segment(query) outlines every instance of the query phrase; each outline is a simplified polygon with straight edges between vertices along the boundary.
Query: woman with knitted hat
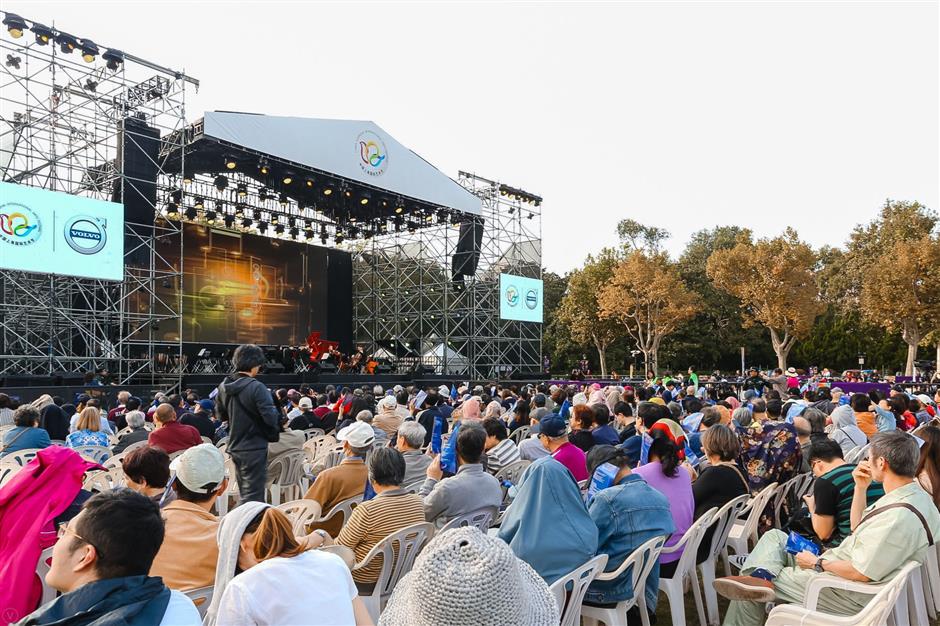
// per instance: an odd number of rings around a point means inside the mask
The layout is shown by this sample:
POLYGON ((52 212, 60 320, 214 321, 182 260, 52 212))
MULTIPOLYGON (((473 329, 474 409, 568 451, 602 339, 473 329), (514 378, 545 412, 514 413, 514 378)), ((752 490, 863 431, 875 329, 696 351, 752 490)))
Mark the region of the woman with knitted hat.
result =
POLYGON ((464 527, 446 531, 435 536, 418 556, 411 571, 400 580, 379 620, 380 626, 543 626, 558 625, 559 615, 555 601, 546 583, 530 565, 515 556, 506 544, 483 533, 475 527, 464 527))

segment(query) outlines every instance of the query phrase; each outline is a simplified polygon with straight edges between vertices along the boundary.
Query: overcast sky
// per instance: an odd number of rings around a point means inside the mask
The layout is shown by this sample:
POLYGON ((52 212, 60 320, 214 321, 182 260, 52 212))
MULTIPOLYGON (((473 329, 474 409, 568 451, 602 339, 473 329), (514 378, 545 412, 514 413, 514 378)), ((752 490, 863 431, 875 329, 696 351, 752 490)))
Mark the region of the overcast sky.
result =
POLYGON ((744 225, 761 235, 775 235, 791 224, 813 245, 842 243, 853 224, 873 218, 885 198, 916 200, 938 209, 940 76, 937 2, 626 3, 528 4, 240 2, 32 2, 5 0, 2 8, 164 65, 183 68, 203 84, 187 103, 190 120, 213 108, 283 115, 371 120, 454 178, 461 168, 543 196, 544 265, 560 273, 580 265, 586 254, 616 242, 615 223, 627 217, 669 229, 668 249, 678 255, 694 230, 719 224, 744 225))

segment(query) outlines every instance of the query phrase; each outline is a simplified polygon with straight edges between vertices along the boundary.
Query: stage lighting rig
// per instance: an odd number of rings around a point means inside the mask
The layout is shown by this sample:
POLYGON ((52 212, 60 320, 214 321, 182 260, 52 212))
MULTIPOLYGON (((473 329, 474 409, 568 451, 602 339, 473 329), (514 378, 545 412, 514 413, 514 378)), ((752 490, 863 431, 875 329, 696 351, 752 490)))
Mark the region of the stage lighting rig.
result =
POLYGON ((7 28, 8 32, 12 38, 17 39, 22 37, 25 30, 27 30, 27 25, 25 20, 18 15, 11 13, 6 13, 2 22, 7 28))

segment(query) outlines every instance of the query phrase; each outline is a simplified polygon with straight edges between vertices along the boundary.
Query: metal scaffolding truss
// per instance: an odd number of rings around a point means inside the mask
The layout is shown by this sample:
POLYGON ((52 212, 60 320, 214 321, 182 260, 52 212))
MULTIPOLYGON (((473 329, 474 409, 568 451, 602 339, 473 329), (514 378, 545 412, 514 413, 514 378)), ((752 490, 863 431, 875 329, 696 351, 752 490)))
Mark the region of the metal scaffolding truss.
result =
POLYGON ((400 370, 420 363, 435 372, 464 376, 474 379, 497 378, 539 369, 541 358, 541 324, 500 319, 499 274, 504 273, 541 279, 541 212, 539 205, 505 193, 506 185, 461 171, 458 183, 482 199, 483 234, 476 273, 462 281, 453 278, 450 264, 458 244, 460 225, 428 222, 416 228, 403 229, 363 241, 347 243, 345 247, 353 253, 354 335, 357 343, 367 351, 398 358, 400 370))
MULTIPOLYGON (((79 50, 67 54, 52 40, 45 46, 29 37, 13 39, 0 37, 0 58, 7 61, 0 69, 0 173, 3 181, 105 200, 124 198, 129 180, 123 176, 122 158, 127 145, 139 145, 134 133, 125 131, 125 121, 130 117, 158 130, 164 142, 184 139, 177 131, 185 126, 185 100, 187 83, 198 84, 193 79, 129 55, 111 70, 99 56, 85 63, 79 50)), ((0 375, 51 376, 108 368, 118 383, 171 383, 179 379, 181 360, 181 301, 158 297, 156 285, 179 279, 182 263, 180 223, 151 218, 125 223, 125 274, 122 283, 0 269, 0 375)), ((180 164, 171 172, 159 156, 156 163, 157 198, 164 197, 171 182, 180 178, 180 164)))

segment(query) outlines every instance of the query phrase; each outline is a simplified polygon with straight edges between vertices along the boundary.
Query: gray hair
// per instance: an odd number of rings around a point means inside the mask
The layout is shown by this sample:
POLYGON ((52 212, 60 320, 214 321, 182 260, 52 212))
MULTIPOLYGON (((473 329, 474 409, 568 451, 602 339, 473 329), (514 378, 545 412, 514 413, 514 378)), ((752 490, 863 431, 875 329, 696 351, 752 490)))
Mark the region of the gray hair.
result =
POLYGON ((901 431, 888 431, 876 433, 870 438, 869 459, 873 460, 880 457, 884 458, 888 466, 893 473, 900 476, 911 478, 915 476, 920 453, 918 445, 914 438, 901 431))
POLYGON ((361 410, 356 416, 356 421, 359 421, 371 424, 373 420, 373 415, 371 411, 367 410, 361 410))
POLYGON ((404 421, 399 427, 398 432, 398 436, 403 437, 406 443, 409 448, 419 449, 423 446, 427 432, 423 425, 415 421, 404 421))
POLYGON ((136 411, 130 411, 126 413, 125 418, 128 426, 132 428, 140 428, 144 426, 145 422, 145 415, 143 412, 135 410, 136 411))

